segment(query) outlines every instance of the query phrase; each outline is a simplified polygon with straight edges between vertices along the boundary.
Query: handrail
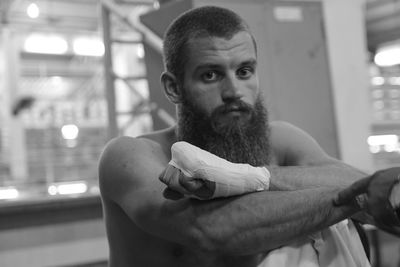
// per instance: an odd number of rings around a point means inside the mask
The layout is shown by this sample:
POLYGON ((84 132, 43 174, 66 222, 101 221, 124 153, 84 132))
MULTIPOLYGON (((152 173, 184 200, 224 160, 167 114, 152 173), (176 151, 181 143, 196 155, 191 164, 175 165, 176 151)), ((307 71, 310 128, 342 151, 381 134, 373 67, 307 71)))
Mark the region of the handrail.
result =
POLYGON ((120 7, 112 0, 101 0, 102 5, 104 6, 116 15, 129 26, 143 35, 143 41, 150 45, 151 47, 157 51, 157 52, 162 53, 162 39, 137 19, 123 13, 120 7))

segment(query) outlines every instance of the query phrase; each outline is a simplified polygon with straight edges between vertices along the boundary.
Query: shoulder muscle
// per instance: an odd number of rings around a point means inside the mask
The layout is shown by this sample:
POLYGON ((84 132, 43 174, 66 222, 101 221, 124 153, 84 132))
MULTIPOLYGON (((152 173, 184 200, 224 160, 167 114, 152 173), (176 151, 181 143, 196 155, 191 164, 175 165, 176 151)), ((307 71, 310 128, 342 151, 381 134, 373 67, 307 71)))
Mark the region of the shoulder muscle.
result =
POLYGON ((301 129, 287 122, 280 121, 271 122, 271 142, 273 150, 278 156, 281 165, 316 165, 325 163, 333 160, 321 147, 312 136, 301 129))
POLYGON ((167 162, 160 146, 156 143, 150 140, 142 138, 120 137, 109 142, 106 146, 100 158, 99 167, 99 179, 102 196, 117 201, 121 198, 128 192, 133 192, 144 187, 161 186, 161 184, 158 180, 158 176, 162 171, 167 162))

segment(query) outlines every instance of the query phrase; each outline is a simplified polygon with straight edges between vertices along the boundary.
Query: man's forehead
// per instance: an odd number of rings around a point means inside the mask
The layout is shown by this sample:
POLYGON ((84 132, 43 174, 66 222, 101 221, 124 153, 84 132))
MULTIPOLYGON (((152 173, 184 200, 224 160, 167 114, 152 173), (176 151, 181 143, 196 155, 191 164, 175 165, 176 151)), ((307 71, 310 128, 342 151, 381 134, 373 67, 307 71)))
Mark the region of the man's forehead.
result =
POLYGON ((228 46, 231 44, 231 45, 247 43, 252 44, 255 46, 255 42, 250 33, 246 31, 239 31, 239 32, 226 36, 216 36, 210 35, 206 33, 200 33, 193 36, 188 40, 187 44, 195 49, 200 43, 203 44, 208 44, 212 46, 214 45, 217 49, 219 45, 224 44, 228 46))
POLYGON ((254 41, 251 35, 247 32, 242 31, 235 34, 229 38, 209 36, 202 35, 190 40, 188 43, 186 53, 187 51, 187 62, 200 61, 206 61, 215 57, 219 57, 242 58, 247 61, 256 61, 256 50, 254 41))

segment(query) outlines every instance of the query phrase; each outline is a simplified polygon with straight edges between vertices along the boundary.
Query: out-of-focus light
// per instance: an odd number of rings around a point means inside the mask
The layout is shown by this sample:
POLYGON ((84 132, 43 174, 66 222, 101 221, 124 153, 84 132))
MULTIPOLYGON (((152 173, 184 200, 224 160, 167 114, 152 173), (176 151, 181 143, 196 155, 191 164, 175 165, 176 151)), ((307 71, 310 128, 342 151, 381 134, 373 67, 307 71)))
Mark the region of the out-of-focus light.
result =
POLYGON ((72 183, 70 184, 62 184, 58 185, 58 193, 62 195, 71 194, 78 194, 85 193, 87 190, 87 185, 84 183, 72 183))
POLYGON ((143 45, 139 44, 138 46, 137 44, 137 51, 136 53, 138 58, 142 59, 142 57, 143 59, 145 54, 143 45))
POLYGON ((83 56, 103 56, 105 50, 103 42, 98 38, 79 37, 73 40, 73 50, 75 54, 83 56))
POLYGON ((372 85, 377 86, 383 85, 385 83, 385 79, 383 77, 375 76, 377 77, 373 77, 371 80, 372 85))
POLYGON ((19 194, 19 192, 16 188, 12 187, 4 187, 0 188, 0 200, 11 199, 13 199, 18 198, 19 194))
POLYGON ((389 79, 389 83, 392 85, 400 85, 400 77, 390 77, 389 79))
POLYGON ((68 183, 61 183, 50 185, 48 188, 48 193, 51 195, 58 195, 56 194, 62 195, 77 194, 81 194, 87 192, 88 188, 86 183, 84 182, 70 182, 68 183))
POLYGON ((367 141, 370 146, 389 145, 397 145, 399 139, 397 135, 372 135, 374 136, 369 136, 367 141))
POLYGON ((399 147, 398 144, 388 144, 384 145, 384 150, 387 152, 392 152, 397 151, 399 147))
POLYGON ((60 76, 52 76, 51 79, 51 83, 56 86, 58 86, 62 84, 63 82, 63 78, 60 76))
POLYGON ((380 146, 370 146, 369 148, 370 152, 374 154, 379 153, 381 149, 380 150, 380 146))
POLYGON ((76 125, 72 124, 70 124, 62 126, 61 131, 63 138, 67 140, 71 140, 76 139, 79 133, 79 129, 76 125))
POLYGON ((40 10, 37 4, 35 3, 31 3, 27 8, 26 12, 29 17, 34 19, 39 17, 40 11, 40 10))
POLYGON ((48 193, 51 195, 56 195, 58 191, 57 192, 57 187, 54 185, 52 185, 48 187, 48 193))
POLYGON ((153 8, 155 9, 159 9, 160 8, 160 4, 159 1, 155 1, 153 4, 153 8))
POLYGON ((379 66, 384 67, 394 66, 395 65, 400 64, 400 45, 393 45, 389 46, 383 47, 379 49, 378 50, 374 58, 374 62, 379 66))
POLYGON ((65 54, 68 50, 68 43, 63 37, 56 35, 31 34, 33 35, 28 36, 24 43, 24 51, 32 53, 55 54, 65 54))

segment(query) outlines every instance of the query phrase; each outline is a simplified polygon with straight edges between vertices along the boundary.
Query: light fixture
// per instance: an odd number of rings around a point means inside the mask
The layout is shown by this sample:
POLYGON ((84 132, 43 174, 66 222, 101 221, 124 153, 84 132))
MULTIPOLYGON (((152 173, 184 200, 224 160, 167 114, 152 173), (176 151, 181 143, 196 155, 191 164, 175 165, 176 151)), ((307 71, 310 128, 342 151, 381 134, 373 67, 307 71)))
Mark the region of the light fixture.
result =
POLYGON ((377 153, 381 151, 381 147, 386 152, 398 152, 400 148, 399 145, 399 137, 396 135, 372 135, 374 136, 369 136, 367 141, 369 145, 370 152, 373 153, 377 153))
POLYGON ((62 183, 57 183, 53 184, 48 187, 48 194, 53 195, 58 195, 56 194, 62 195, 81 194, 87 192, 88 188, 86 182, 64 182, 62 183))
POLYGON ((374 58, 374 61, 378 66, 383 67, 388 67, 400 64, 400 44, 394 44, 390 45, 384 46, 378 49, 376 54, 374 58))
POLYGON ((105 50, 104 45, 100 38, 92 37, 77 37, 77 38, 73 40, 73 52, 78 55, 85 56, 103 56, 105 50))
POLYGON ((368 144, 372 146, 373 145, 380 145, 393 144, 397 144, 399 140, 397 139, 399 139, 397 135, 373 135, 368 137, 368 144))
POLYGON ((372 77, 371 81, 372 85, 377 86, 383 85, 385 83, 385 79, 384 77, 376 76, 374 77, 372 77))
POLYGON ((40 11, 40 10, 37 4, 35 3, 31 3, 27 8, 26 12, 29 17, 34 19, 39 17, 40 11))
POLYGON ((61 131, 63 138, 67 140, 73 140, 77 138, 79 133, 79 129, 76 125, 72 124, 68 124, 63 126, 62 125, 61 131))
POLYGON ((13 199, 18 198, 19 194, 19 192, 16 188, 12 187, 0 187, 0 200, 13 199))
POLYGON ((54 54, 65 54, 68 50, 68 44, 66 40, 62 36, 53 34, 43 34, 36 33, 29 35, 26 39, 24 43, 24 51, 31 53, 54 54))

